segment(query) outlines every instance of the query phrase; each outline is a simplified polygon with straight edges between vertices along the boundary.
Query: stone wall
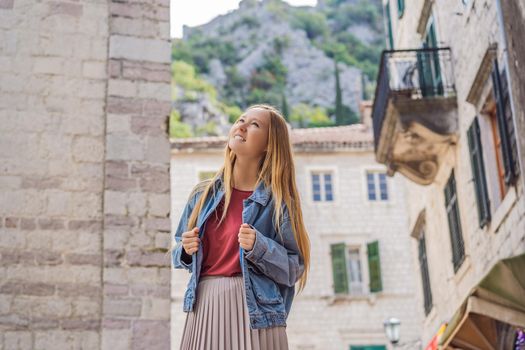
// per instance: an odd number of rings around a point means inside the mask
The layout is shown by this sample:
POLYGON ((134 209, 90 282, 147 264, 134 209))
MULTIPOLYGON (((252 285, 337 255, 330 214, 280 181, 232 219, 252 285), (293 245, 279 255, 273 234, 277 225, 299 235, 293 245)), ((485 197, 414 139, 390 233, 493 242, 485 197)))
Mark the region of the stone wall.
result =
POLYGON ((169 150, 166 127, 170 108, 170 85, 169 2, 96 0, 87 2, 0 0, 0 191, 0 349, 169 349, 169 322, 170 260, 164 253, 169 244, 169 150))

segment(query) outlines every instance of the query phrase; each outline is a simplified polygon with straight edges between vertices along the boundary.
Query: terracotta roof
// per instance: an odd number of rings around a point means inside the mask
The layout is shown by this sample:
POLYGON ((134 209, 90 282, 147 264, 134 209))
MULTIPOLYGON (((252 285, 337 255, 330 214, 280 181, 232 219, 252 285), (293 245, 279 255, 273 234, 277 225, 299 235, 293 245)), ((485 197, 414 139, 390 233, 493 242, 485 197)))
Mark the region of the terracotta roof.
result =
MULTIPOLYGON (((373 137, 372 130, 363 124, 354 124, 344 126, 295 129, 290 129, 291 140, 295 151, 323 151, 341 149, 350 149, 373 150, 373 137)), ((172 150, 176 151, 195 150, 212 150, 223 149, 227 140, 227 136, 208 136, 204 137, 180 138, 170 140, 172 150)))

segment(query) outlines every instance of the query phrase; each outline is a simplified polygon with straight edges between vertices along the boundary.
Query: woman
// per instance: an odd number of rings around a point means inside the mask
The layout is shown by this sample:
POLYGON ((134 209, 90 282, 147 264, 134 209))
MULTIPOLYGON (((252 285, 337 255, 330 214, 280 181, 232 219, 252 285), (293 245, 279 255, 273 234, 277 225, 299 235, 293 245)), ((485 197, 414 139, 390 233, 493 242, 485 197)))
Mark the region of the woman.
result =
POLYGON ((286 322, 294 295, 296 282, 300 280, 299 291, 303 290, 306 283, 310 257, 310 243, 303 221, 299 196, 296 186, 291 146, 286 122, 278 110, 268 104, 251 105, 232 126, 225 150, 224 164, 212 179, 199 183, 193 190, 183 211, 175 236, 176 245, 171 253, 175 268, 185 268, 192 273, 184 298, 184 310, 187 314, 180 349, 224 349, 241 350, 288 349, 286 322))

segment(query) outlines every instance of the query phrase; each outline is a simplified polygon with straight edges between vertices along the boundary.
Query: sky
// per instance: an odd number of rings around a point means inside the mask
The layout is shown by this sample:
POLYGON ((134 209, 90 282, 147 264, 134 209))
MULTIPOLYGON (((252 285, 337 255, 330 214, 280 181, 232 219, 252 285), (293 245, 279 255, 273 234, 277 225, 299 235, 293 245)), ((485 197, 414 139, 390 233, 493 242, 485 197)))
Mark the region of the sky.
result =
MULTIPOLYGON (((170 25, 171 37, 182 38, 182 26, 184 25, 194 26, 203 24, 208 22, 215 17, 228 12, 237 8, 240 0, 171 0, 170 9, 170 25)), ((317 0, 284 0, 291 5, 298 6, 308 5, 313 6, 316 4, 317 0)))

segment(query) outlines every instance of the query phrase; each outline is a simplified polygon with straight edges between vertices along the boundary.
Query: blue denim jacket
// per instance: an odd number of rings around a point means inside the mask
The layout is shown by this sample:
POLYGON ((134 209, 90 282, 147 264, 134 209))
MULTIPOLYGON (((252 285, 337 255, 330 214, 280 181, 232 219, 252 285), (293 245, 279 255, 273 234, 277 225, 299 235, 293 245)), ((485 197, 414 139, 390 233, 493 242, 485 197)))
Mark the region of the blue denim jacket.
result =
MULTIPOLYGON (((242 221, 256 231, 256 240, 252 249, 248 252, 239 246, 240 252, 240 261, 246 294, 246 298, 250 320, 250 325, 252 329, 276 326, 286 326, 286 320, 289 313, 294 296, 296 283, 304 271, 304 264, 294 237, 287 207, 283 203, 283 221, 280 228, 284 243, 273 226, 274 204, 271 194, 271 190, 261 182, 249 197, 243 201, 242 221)), ((184 297, 183 312, 192 311, 196 300, 197 289, 203 256, 201 245, 197 252, 192 255, 192 264, 187 264, 181 260, 182 248, 181 238, 183 232, 187 231, 186 227, 190 214, 202 192, 198 192, 191 197, 186 204, 175 233, 176 247, 172 252, 172 257, 174 268, 183 268, 188 270, 191 274, 184 297)), ((201 239, 206 232, 205 224, 208 217, 213 212, 224 196, 223 180, 220 176, 214 184, 216 190, 215 197, 211 191, 198 216, 197 225, 201 239)))

